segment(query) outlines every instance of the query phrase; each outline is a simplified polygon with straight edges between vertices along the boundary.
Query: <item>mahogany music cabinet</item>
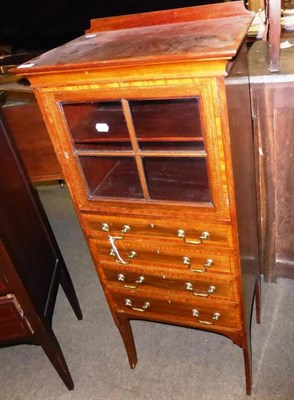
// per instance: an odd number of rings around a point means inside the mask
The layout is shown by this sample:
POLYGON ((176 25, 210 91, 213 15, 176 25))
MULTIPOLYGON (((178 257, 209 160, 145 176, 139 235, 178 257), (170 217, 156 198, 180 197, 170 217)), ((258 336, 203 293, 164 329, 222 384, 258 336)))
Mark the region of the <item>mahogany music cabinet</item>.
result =
POLYGON ((85 35, 20 66, 18 72, 29 79, 32 85, 57 154, 111 311, 126 348, 131 368, 135 367, 137 359, 130 320, 139 319, 168 323, 215 332, 226 336, 243 349, 245 364, 247 394, 251 393, 251 366, 250 323, 254 293, 257 301, 257 317, 259 321, 259 262, 254 165, 245 37, 254 16, 244 8, 242 1, 107 18, 94 19, 85 35))

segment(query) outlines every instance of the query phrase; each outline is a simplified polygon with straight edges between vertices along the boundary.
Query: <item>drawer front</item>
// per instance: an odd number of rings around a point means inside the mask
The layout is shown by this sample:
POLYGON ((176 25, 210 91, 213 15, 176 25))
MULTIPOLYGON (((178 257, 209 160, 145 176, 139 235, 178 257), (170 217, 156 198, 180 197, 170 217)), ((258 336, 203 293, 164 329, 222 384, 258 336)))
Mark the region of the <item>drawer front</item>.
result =
POLYGON ((179 299, 174 300, 172 297, 162 297, 160 298, 152 296, 139 296, 131 294, 112 292, 111 296, 114 303, 115 312, 122 313, 127 313, 136 316, 140 315, 141 319, 144 313, 144 319, 152 319, 175 323, 193 325, 210 329, 215 328, 239 329, 240 325, 238 314, 238 308, 237 304, 212 303, 206 304, 208 302, 179 301, 179 299))
POLYGON ((188 273, 184 274, 179 271, 172 271, 166 270, 161 273, 152 271, 145 268, 112 267, 107 267, 102 270, 106 283, 112 289, 117 290, 124 289, 126 293, 131 293, 135 291, 139 293, 152 291, 157 293, 163 290, 165 293, 173 293, 174 296, 186 297, 191 299, 195 297, 224 300, 225 301, 232 301, 237 300, 237 289, 235 280, 231 278, 221 278, 217 277, 211 278, 204 277, 196 279, 194 275, 188 273))
POLYGON ((96 261, 106 265, 139 266, 143 266, 146 268, 152 267, 158 270, 164 268, 181 270, 183 272, 188 272, 194 275, 202 275, 221 274, 234 276, 236 273, 235 258, 227 254, 218 253, 214 249, 210 252, 206 251, 201 252, 198 248, 191 248, 184 245, 178 246, 166 246, 163 241, 161 243, 147 242, 139 242, 127 240, 123 240, 115 241, 115 250, 109 241, 105 240, 101 241, 95 240, 90 240, 90 246, 93 254, 96 261))
POLYGON ((216 224, 193 221, 163 220, 152 218, 142 220, 133 218, 121 217, 104 216, 89 214, 82 214, 82 219, 87 233, 90 237, 102 239, 107 239, 109 235, 117 241, 121 240, 150 241, 159 241, 164 239, 167 245, 169 243, 176 245, 185 245, 189 247, 205 248, 209 247, 218 248, 233 248, 232 229, 229 224, 216 224))
POLYGON ((18 311, 17 306, 17 301, 13 295, 9 295, 0 297, 0 341, 6 341, 13 340, 18 338, 27 336, 33 334, 25 318, 22 317, 18 311))

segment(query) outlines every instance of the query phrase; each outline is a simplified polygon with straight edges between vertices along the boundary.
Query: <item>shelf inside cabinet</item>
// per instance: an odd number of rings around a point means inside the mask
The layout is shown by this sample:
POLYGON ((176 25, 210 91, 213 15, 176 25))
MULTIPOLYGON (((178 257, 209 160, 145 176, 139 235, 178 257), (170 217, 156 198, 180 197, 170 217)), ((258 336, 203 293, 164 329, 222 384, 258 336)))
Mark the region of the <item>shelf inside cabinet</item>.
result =
MULTIPOLYGON (((160 153, 169 152, 193 152, 197 156, 205 156, 204 143, 202 140, 196 141, 186 138, 176 139, 172 138, 168 141, 155 139, 154 137, 149 139, 139 139, 139 152, 143 154, 147 152, 162 152, 160 153)), ((125 152, 127 151, 134 152, 131 143, 121 137, 120 139, 92 139, 80 141, 74 141, 74 144, 77 154, 87 152, 95 154, 97 152, 111 152, 115 151, 120 152, 125 152)))
POLYGON ((144 199, 142 181, 145 186, 145 193, 149 193, 144 200, 156 200, 182 202, 194 202, 210 204, 212 203, 206 167, 206 158, 201 158, 179 157, 180 158, 164 157, 143 157, 143 172, 141 172, 141 178, 134 158, 130 157, 114 157, 80 156, 79 159, 88 187, 90 198, 103 197, 116 198, 144 199))

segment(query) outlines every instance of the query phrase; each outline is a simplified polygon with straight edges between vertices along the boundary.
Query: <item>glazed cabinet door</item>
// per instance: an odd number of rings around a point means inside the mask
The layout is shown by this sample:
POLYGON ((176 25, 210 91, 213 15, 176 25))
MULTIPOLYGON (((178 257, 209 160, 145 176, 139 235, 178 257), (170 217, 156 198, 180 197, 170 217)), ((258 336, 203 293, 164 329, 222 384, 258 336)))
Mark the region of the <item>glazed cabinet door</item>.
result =
POLYGON ((93 91, 84 89, 74 92, 65 88, 54 95, 43 94, 48 107, 46 114, 52 115, 52 121, 58 121, 53 130, 66 175, 71 177, 70 182, 76 185, 77 202, 81 209, 90 210, 97 208, 97 201, 101 207, 107 202, 108 208, 111 204, 136 202, 138 207, 148 205, 150 211, 167 203, 171 207, 193 208, 193 213, 225 219, 229 219, 228 195, 223 139, 219 121, 219 113, 215 99, 215 82, 207 79, 198 79, 196 84, 184 87, 147 88, 109 91, 105 90, 93 91))

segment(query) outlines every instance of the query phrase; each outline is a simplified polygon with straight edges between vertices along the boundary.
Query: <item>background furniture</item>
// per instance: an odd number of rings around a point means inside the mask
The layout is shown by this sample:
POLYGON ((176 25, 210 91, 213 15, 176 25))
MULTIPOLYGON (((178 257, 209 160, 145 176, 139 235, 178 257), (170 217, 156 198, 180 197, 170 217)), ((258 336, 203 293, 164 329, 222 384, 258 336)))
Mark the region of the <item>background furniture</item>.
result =
POLYGON ((8 84, 1 84, 1 77, 0 80, 0 92, 3 91, 5 100, 2 106, 2 118, 4 118, 23 161, 27 172, 32 182, 62 181, 63 177, 59 163, 57 159, 50 139, 34 95, 31 88, 28 84, 23 84, 22 81, 8 84))
MULTIPOLYGON (((249 55, 251 93, 257 161, 257 171, 260 202, 260 242, 262 271, 267 281, 274 281, 279 277, 294 278, 294 165, 293 161, 294 145, 293 133, 294 129, 294 47, 281 50, 279 73, 272 74, 268 69, 270 57, 268 43, 262 42, 256 42, 250 50, 249 55)), ((288 38, 290 42, 294 44, 293 38, 288 38)), ((282 43, 288 39, 283 38, 282 43)))
POLYGON ((253 16, 244 9, 242 1, 222 4, 147 14, 93 20, 86 35, 67 44, 21 66, 21 73, 31 81, 85 234, 115 322, 120 332, 127 351, 131 368, 135 367, 137 359, 130 320, 139 319, 168 323, 207 330, 225 335, 242 348, 244 356, 247 394, 251 393, 251 352, 250 329, 252 305, 255 294, 259 321, 259 268, 254 164, 250 109, 250 101, 245 38, 253 16))
POLYGON ((1 188, 0 203, 0 346, 14 345, 20 343, 40 344, 47 356, 68 388, 73 390, 74 384, 57 340, 52 329, 52 317, 58 288, 60 283, 65 292, 78 319, 82 319, 82 314, 70 276, 36 191, 32 187, 19 154, 4 122, 0 118, 0 184, 1 188))

